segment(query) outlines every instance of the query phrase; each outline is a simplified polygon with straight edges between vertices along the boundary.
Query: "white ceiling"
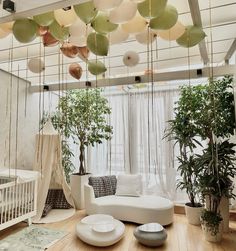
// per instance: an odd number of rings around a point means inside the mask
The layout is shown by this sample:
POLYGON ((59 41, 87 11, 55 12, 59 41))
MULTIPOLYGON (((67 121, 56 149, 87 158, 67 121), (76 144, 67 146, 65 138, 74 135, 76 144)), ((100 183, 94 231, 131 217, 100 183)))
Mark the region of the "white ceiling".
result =
MULTIPOLYGON (((38 39, 29 44, 20 44, 10 35, 0 41, 0 68, 11 72, 24 78, 26 78, 34 84, 38 84, 39 82, 50 83, 61 82, 63 79, 69 81, 76 81, 68 73, 68 67, 71 62, 79 62, 85 71, 86 66, 80 59, 70 59, 62 55, 58 56, 59 47, 43 47, 38 39), (27 58, 40 56, 44 59, 46 67, 44 74, 34 74, 27 70, 27 58), (12 61, 10 55, 12 51, 13 56, 12 61), (59 62, 64 65, 59 68, 59 62), (9 50, 13 44, 13 50, 9 50)), ((212 51, 210 47, 213 44, 213 55, 209 54, 210 59, 217 65, 223 64, 225 56, 233 41, 236 37, 236 17, 235 13, 236 7, 236 1, 230 0, 199 0, 203 27, 207 35, 206 40, 208 52, 212 51), (211 6, 208 5, 211 1, 211 6)), ((127 41, 120 44, 111 46, 109 56, 101 59, 107 66, 110 65, 106 75, 117 76, 127 74, 132 74, 138 72, 144 72, 147 67, 147 46, 139 44, 132 36, 127 41), (122 57, 127 50, 134 50, 138 52, 140 57, 140 62, 136 67, 128 68, 122 63, 122 57)), ((155 62, 154 67, 156 71, 166 71, 172 68, 176 69, 180 67, 188 67, 188 53, 189 55, 190 63, 192 67, 202 66, 202 61, 200 55, 198 45, 189 49, 179 47, 176 42, 169 42, 158 38, 157 43, 153 43, 153 50, 154 48, 153 58, 155 62)), ((188 0, 169 0, 168 2, 176 7, 179 13, 179 19, 184 25, 188 25, 192 24, 191 14, 189 9, 188 0)), ((18 4, 23 3, 29 6, 33 7, 35 1, 25 0, 19 0, 18 4)), ((90 58, 96 57, 91 54, 90 58)), ((86 74, 82 74, 84 79, 86 74)), ((48 1, 40 1, 45 3, 48 1)), ((91 75, 89 78, 93 78, 91 75)))

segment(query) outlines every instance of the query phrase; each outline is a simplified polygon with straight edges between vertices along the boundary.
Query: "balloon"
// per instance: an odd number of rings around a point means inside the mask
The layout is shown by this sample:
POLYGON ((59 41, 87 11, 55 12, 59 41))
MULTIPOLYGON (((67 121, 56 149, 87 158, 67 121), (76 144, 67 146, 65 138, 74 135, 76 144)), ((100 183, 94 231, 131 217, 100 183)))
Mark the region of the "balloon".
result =
POLYGON ((31 72, 36 73, 40 73, 45 70, 45 65, 43 61, 39 58, 33 58, 29 60, 28 63, 28 68, 31 72))
POLYGON ((88 64, 88 68, 89 72, 93 75, 98 75, 103 73, 107 71, 107 69, 103 63, 97 60, 92 60, 94 61, 89 61, 88 64))
POLYGON ((145 0, 144 2, 138 3, 138 10, 141 16, 145 17, 146 18, 152 18, 160 16, 163 13, 167 3, 167 0, 145 0))
POLYGON ((13 28, 14 22, 13 20, 12 22, 4 23, 0 24, 0 28, 4 31, 9 34, 10 33, 11 33, 13 28))
POLYGON ((74 45, 80 47, 86 46, 87 42, 87 37, 85 36, 70 36, 69 38, 69 42, 74 45))
POLYGON ((96 55, 103 56, 107 56, 109 47, 109 42, 106 36, 105 36, 101 34, 96 33, 92 32, 94 33, 90 33, 87 38, 87 45, 90 51, 91 51, 96 55))
POLYGON ((0 29, 0 38, 3 38, 9 35, 9 33, 5 31, 1 28, 0 29))
POLYGON ((87 24, 91 22, 97 14, 98 11, 97 10, 94 5, 92 1, 88 1, 90 2, 81 3, 83 4, 74 5, 74 10, 77 15, 83 22, 87 24))
POLYGON ((85 36, 93 31, 92 30, 92 29, 90 25, 86 25, 81 19, 77 18, 76 22, 72 24, 69 28, 69 31, 71 36, 75 36, 79 37, 81 36, 85 36))
POLYGON ((137 53, 133 51, 129 51, 125 53, 123 57, 123 62, 126 66, 131 67, 135 66, 137 65, 139 61, 139 57, 138 53, 137 53))
POLYGON ((69 26, 77 20, 77 16, 73 8, 72 8, 68 10, 61 9, 55 10, 54 13, 55 18, 59 25, 63 27, 67 27, 69 26))
POLYGON ((36 23, 41 26, 49 26, 54 20, 54 13, 52 12, 48 12, 46 13, 34 16, 33 18, 36 23))
POLYGON ((38 26, 33 20, 29 19, 18 19, 20 20, 16 20, 13 26, 13 33, 15 37, 19 42, 24 43, 28 43, 32 41, 36 38, 37 34, 38 26))
POLYGON ((150 20, 150 24, 149 25, 151 29, 165 30, 169 29, 175 25, 178 19, 178 13, 175 7, 171 6, 172 5, 167 5, 163 13, 159 16, 150 20))
POLYGON ((116 29, 117 29, 118 25, 110 22, 109 19, 108 15, 104 13, 99 13, 92 22, 91 25, 96 32, 105 34, 110 32, 116 29))
POLYGON ((206 34, 204 32, 201 27, 195 26, 187 26, 183 35, 176 40, 176 41, 180 46, 185 47, 192 47, 196 45, 205 38, 206 34))
POLYGON ((117 44, 122 42, 128 39, 129 35, 127 32, 123 31, 121 27, 118 27, 118 29, 114 31, 109 34, 109 40, 110 44, 117 44))
POLYGON ((127 0, 125 0, 116 8, 111 11, 109 15, 110 22, 114 23, 119 24, 127 22, 132 19, 135 15, 137 11, 137 4, 133 2, 131 2, 127 0))
POLYGON ((136 34, 136 36, 135 36, 137 41, 142 44, 146 44, 154 42, 157 36, 155 33, 150 30, 149 29, 149 32, 147 28, 146 30, 140 33, 136 34))
POLYGON ((146 0, 129 0, 132 2, 137 3, 144 2, 146 0))
POLYGON ((147 21, 142 17, 141 17, 138 13, 135 17, 128 22, 124 24, 121 25, 123 26, 121 26, 124 31, 128 33, 139 33, 143 31, 147 25, 147 21))
POLYGON ((93 2, 96 8, 101 11, 109 10, 114 8, 120 5, 122 1, 123 0, 93 0, 93 2))
POLYGON ((45 35, 48 31, 48 27, 40 26, 39 25, 37 32, 38 35, 41 36, 45 35))
POLYGON ((84 61, 86 61, 88 59, 90 51, 89 50, 86 46, 82 47, 78 47, 78 57, 82 59, 84 61))
POLYGON ((56 22, 58 21, 54 21, 49 27, 49 30, 52 36, 56 39, 60 41, 62 41, 66 40, 69 36, 69 28, 67 27, 62 27, 56 22))
POLYGON ((70 64, 69 68, 69 72, 71 76, 78 80, 81 78, 82 74, 82 70, 81 66, 77 63, 73 63, 71 64, 70 64))
POLYGON ((63 43, 63 44, 60 49, 63 54, 64 55, 70 58, 74 58, 77 57, 77 56, 79 52, 78 47, 69 43, 63 43))
POLYGON ((169 40, 169 41, 178 39, 181 35, 182 36, 185 31, 185 26, 183 25, 179 22, 177 22, 171 29, 167 30, 161 30, 157 32, 159 33, 157 33, 162 39, 169 40))
POLYGON ((42 36, 43 44, 45 47, 49 47, 56 46, 59 42, 58 40, 53 37, 50 33, 51 32, 47 32, 46 34, 42 36))

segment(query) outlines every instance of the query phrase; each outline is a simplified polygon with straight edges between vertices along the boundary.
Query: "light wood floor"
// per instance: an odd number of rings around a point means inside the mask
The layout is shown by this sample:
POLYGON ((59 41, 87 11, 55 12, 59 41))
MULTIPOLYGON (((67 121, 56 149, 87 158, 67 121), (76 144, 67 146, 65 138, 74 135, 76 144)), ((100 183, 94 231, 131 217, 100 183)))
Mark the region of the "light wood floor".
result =
MULTIPOLYGON (((78 211, 74 216, 67 220, 56 223, 43 225, 43 227, 48 227, 48 228, 65 230, 69 232, 67 236, 48 249, 48 251, 95 251, 99 250, 119 251, 151 251, 155 250, 162 251, 236 251, 236 221, 229 222, 231 228, 230 233, 224 235, 222 242, 218 244, 213 244, 204 240, 200 227, 187 224, 185 216, 178 214, 175 215, 174 222, 171 226, 167 227, 168 238, 164 246, 157 248, 148 248, 143 246, 136 241, 133 235, 133 230, 137 225, 129 223, 124 224, 126 225, 125 235, 121 241, 114 245, 106 248, 98 248, 87 245, 78 239, 75 234, 75 227, 77 222, 85 215, 83 211, 78 211)), ((13 233, 18 231, 26 226, 26 223, 21 223, 0 232, 0 239, 1 239, 13 233)))

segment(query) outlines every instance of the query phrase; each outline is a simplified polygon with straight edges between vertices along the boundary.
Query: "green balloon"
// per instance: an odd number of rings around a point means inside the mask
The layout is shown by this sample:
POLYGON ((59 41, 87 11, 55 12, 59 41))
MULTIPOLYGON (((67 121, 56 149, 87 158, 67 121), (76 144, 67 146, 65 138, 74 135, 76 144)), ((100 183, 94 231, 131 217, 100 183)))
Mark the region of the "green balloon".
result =
POLYGON ((52 12, 48 12, 46 13, 34 16, 33 18, 35 22, 41 26, 47 26, 51 25, 54 20, 55 20, 54 17, 54 13, 52 12))
POLYGON ((163 30, 167 30, 174 26, 176 23, 178 19, 178 13, 176 8, 170 5, 167 5, 163 13, 158 17, 154 18, 150 20, 150 28, 152 29, 163 30))
POLYGON ((99 13, 92 22, 91 25, 95 31, 99 32, 97 33, 101 33, 105 34, 113 31, 118 28, 118 24, 111 23, 107 14, 103 13, 99 13))
POLYGON ((90 33, 87 38, 87 46, 91 52, 92 51, 95 55, 103 56, 107 56, 109 47, 109 42, 108 38, 104 35, 93 32, 94 33, 90 33))
POLYGON ((145 18, 152 18, 160 16, 163 13, 165 8, 167 4, 167 0, 146 0, 143 2, 139 3, 137 7, 140 14, 142 16, 145 18))
POLYGON ((175 41, 181 46, 184 47, 192 47, 196 45, 204 39, 206 35, 204 31, 203 31, 201 27, 195 26, 187 26, 185 31, 183 35, 175 41))
POLYGON ((52 24, 49 26, 49 30, 52 36, 56 39, 60 41, 64 41, 64 40, 68 39, 69 35, 69 28, 67 27, 62 27, 54 20, 52 24))
POLYGON ((33 20, 29 19, 18 19, 20 20, 16 20, 13 26, 13 33, 15 37, 19 42, 24 43, 28 43, 32 41, 36 38, 37 34, 38 26, 33 20))
POLYGON ((92 1, 88 1, 90 2, 81 3, 83 4, 74 5, 74 10, 81 20, 86 24, 91 23, 91 22, 95 17, 96 16, 98 11, 97 10, 94 5, 92 1))
POLYGON ((93 75, 99 75, 107 71, 107 69, 103 63, 99 61, 93 60, 94 61, 89 61, 88 64, 88 68, 89 72, 93 75))

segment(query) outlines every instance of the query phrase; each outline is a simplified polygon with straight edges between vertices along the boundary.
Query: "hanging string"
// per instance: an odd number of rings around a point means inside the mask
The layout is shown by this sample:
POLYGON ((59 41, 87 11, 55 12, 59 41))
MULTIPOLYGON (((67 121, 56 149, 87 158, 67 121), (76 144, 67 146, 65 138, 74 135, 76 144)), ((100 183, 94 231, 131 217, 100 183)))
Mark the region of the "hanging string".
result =
POLYGON ((28 59, 28 47, 27 47, 26 62, 26 73, 25 80, 26 78, 25 87, 25 93, 24 102, 25 100, 24 105, 24 114, 26 118, 27 113, 27 109, 28 93, 28 69, 27 65, 28 59))
POLYGON ((11 61, 10 68, 10 74, 11 72, 10 79, 10 91, 9 96, 10 94, 10 98, 9 102, 10 102, 9 108, 10 112, 9 117, 9 127, 8 144, 8 154, 9 170, 9 176, 10 178, 11 161, 11 136, 12 120, 12 95, 13 81, 13 77, 12 73, 13 67, 13 37, 12 35, 11 45, 10 52, 11 50, 10 57, 10 63, 11 61))
POLYGON ((18 72, 17 77, 18 75, 17 82, 17 87, 16 104, 16 118, 15 133, 16 137, 15 135, 15 177, 17 177, 18 160, 18 134, 19 118, 19 64, 18 67, 18 72))

